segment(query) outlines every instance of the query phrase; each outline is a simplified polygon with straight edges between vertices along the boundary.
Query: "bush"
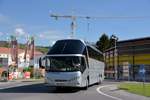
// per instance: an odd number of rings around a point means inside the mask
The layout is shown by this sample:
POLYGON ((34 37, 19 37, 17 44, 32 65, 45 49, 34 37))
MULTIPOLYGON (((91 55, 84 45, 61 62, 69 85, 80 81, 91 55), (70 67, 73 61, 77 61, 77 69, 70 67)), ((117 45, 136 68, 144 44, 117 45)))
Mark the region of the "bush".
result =
POLYGON ((31 68, 30 67, 26 67, 22 70, 25 72, 31 72, 31 68))
POLYGON ((0 63, 0 68, 3 67, 2 63, 1 65, 0 63))

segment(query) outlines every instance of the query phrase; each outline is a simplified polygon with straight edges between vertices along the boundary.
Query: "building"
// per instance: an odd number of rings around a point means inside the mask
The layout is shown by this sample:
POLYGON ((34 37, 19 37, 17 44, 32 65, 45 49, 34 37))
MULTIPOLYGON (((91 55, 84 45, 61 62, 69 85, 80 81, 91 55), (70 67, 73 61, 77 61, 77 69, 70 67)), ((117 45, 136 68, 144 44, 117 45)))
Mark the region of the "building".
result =
MULTIPOLYGON (((36 63, 37 66, 39 57, 43 55, 44 54, 38 51, 35 51, 34 54, 34 60, 30 60, 30 56, 31 55, 27 54, 26 59, 26 66, 25 64, 24 53, 25 55, 25 50, 21 49, 18 49, 18 67, 22 67, 32 65, 33 67, 36 63)), ((11 57, 10 48, 2 47, 0 47, 0 63, 4 68, 8 68, 9 65, 13 64, 12 58, 11 57)))
POLYGON ((105 74, 107 78, 115 78, 115 73, 117 77, 117 79, 130 80, 134 80, 141 81, 142 79, 141 75, 140 75, 139 71, 142 65, 146 71, 145 77, 146 81, 150 81, 150 37, 145 37, 147 38, 142 38, 127 40, 117 42, 117 46, 115 50, 115 48, 111 48, 107 50, 106 51, 104 55, 105 59, 106 66, 105 69, 105 74), (116 69, 116 73, 115 71, 116 69))

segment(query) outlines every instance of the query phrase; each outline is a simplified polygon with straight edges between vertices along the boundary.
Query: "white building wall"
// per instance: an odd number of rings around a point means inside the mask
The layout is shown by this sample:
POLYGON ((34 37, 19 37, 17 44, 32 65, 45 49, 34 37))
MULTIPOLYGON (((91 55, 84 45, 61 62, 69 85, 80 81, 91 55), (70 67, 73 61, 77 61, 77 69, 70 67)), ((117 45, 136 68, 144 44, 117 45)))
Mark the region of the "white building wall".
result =
POLYGON ((12 62, 11 56, 12 55, 8 54, 1 53, 0 56, 0 58, 4 58, 8 59, 8 62, 7 66, 11 64, 12 62))
MULTIPOLYGON (((34 56, 34 60, 30 60, 30 58, 28 54, 27 57, 26 62, 25 64, 24 56, 24 52, 19 54, 18 55, 18 67, 26 67, 30 65, 36 67, 34 68, 39 68, 39 58, 43 55, 36 55, 34 56)), ((7 66, 11 65, 13 63, 11 57, 11 55, 9 54, 5 54, 1 53, 0 56, 0 58, 7 58, 8 60, 8 65, 7 66)))
POLYGON ((19 54, 18 55, 18 67, 28 67, 30 62, 29 55, 27 53, 26 63, 24 57, 24 52, 19 54))

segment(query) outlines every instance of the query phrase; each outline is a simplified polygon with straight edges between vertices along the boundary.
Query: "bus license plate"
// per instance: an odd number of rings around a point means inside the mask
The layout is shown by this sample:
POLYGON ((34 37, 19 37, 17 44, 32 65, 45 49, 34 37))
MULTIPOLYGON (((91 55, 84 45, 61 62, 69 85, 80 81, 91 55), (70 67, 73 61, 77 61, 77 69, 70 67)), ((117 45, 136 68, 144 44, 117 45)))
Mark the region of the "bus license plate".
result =
POLYGON ((55 84, 59 86, 64 85, 64 83, 57 83, 55 84))

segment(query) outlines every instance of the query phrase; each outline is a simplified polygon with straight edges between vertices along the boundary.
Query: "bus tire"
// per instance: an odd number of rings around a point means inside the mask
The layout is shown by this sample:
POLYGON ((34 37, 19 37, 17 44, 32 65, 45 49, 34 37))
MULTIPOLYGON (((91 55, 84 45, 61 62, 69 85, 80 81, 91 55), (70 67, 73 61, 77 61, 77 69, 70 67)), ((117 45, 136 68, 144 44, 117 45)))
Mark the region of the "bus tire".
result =
POLYGON ((97 85, 100 85, 102 83, 102 79, 101 75, 99 75, 97 85))
POLYGON ((102 83, 101 78, 102 77, 99 77, 98 84, 99 85, 102 83))
POLYGON ((86 81, 86 85, 84 89, 87 90, 89 86, 89 79, 87 77, 86 81))

